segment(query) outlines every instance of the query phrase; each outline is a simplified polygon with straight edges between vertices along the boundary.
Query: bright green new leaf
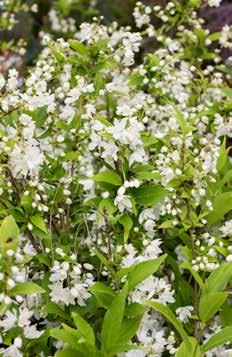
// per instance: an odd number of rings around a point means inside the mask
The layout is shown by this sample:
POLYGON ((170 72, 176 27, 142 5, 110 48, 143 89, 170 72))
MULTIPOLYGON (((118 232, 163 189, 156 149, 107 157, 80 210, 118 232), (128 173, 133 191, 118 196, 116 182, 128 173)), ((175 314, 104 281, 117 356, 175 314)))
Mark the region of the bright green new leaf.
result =
POLYGON ((176 357, 201 357, 201 353, 199 345, 196 339, 192 337, 187 337, 187 340, 183 341, 180 346, 175 356, 176 357))
POLYGON ((33 225, 38 228, 45 233, 47 233, 47 230, 46 225, 44 221, 43 217, 39 216, 41 215, 36 215, 31 217, 30 216, 30 220, 33 225))
POLYGON ((188 134, 192 129, 192 128, 187 122, 187 121, 184 116, 181 112, 181 111, 176 108, 174 110, 175 117, 181 129, 184 134, 188 134))
POLYGON ((0 229, 0 248, 3 253, 10 249, 16 251, 18 245, 18 241, 19 229, 15 221, 14 217, 10 215, 5 218, 2 223, 0 229))
POLYGON ((58 328, 54 328, 50 330, 50 335, 54 338, 68 344, 70 346, 75 349, 78 349, 79 347, 78 341, 80 337, 80 334, 75 329, 71 328, 64 324, 62 324, 63 327, 67 327, 64 329, 65 328, 60 329, 58 328))
POLYGON ((96 182, 102 182, 111 184, 116 186, 120 186, 122 184, 122 180, 120 176, 115 172, 111 170, 107 171, 101 172, 93 176, 93 180, 96 182))
POLYGON ((200 299, 199 306, 199 315, 202 322, 205 323, 213 317, 224 303, 227 298, 228 294, 225 292, 215 292, 207 294, 203 294, 200 299))
POLYGON ((217 160, 217 171, 220 172, 224 167, 228 158, 228 149, 226 147, 226 140, 225 137, 221 145, 218 159, 217 160))
POLYGON ((77 40, 70 40, 69 43, 71 48, 80 55, 86 58, 88 58, 89 54, 89 52, 86 46, 79 41, 77 40))
POLYGON ((91 345, 95 345, 95 337, 94 332, 92 328, 77 312, 73 312, 72 315, 72 317, 77 328, 81 335, 85 338, 87 343, 91 345))
POLYGON ((167 256, 166 253, 158 258, 153 260, 149 260, 139 263, 136 265, 134 267, 130 272, 128 276, 128 291, 132 291, 136 286, 158 270, 161 264, 163 263, 167 256))
POLYGON ((107 311, 104 317, 102 328, 101 337, 102 335, 102 347, 103 351, 108 352, 114 352, 116 351, 112 351, 112 345, 113 345, 118 341, 118 337, 119 337, 122 325, 122 323, 124 315, 125 305, 127 293, 128 288, 126 283, 123 288, 118 294, 113 301, 111 305, 107 311))
POLYGON ((63 349, 57 352, 56 353, 54 356, 55 357, 77 357, 77 351, 74 349, 66 348, 64 349, 63 349))
POLYGON ((90 287, 90 291, 92 292, 96 299, 100 307, 105 307, 103 308, 108 309, 112 302, 115 297, 115 294, 111 287, 104 284, 105 283, 100 282, 96 282, 95 284, 90 287))
POLYGON ((135 336, 137 331, 138 331, 143 314, 134 318, 127 318, 123 320, 119 336, 118 337, 118 342, 122 344, 127 343, 135 336))
POLYGON ((211 273, 205 283, 206 292, 208 293, 217 292, 223 291, 231 278, 232 278, 232 262, 229 262, 222 265, 211 273))
POLYGON ((126 243, 128 239, 130 231, 133 226, 133 222, 130 216, 126 214, 127 215, 123 215, 119 220, 119 223, 123 225, 124 229, 124 243, 126 243))
POLYGON ((227 326, 229 327, 226 327, 211 337, 202 347, 202 352, 204 353, 215 348, 216 347, 220 346, 228 342, 232 341, 232 326, 227 326))
POLYGON ((208 217, 208 223, 210 226, 223 218, 225 214, 229 212, 232 208, 232 192, 225 192, 216 196, 216 197, 213 203, 213 211, 208 217))
POLYGON ((27 282, 23 283, 19 283, 14 286, 10 291, 10 295, 27 295, 39 293, 45 293, 45 290, 41 287, 35 283, 31 282, 27 282))

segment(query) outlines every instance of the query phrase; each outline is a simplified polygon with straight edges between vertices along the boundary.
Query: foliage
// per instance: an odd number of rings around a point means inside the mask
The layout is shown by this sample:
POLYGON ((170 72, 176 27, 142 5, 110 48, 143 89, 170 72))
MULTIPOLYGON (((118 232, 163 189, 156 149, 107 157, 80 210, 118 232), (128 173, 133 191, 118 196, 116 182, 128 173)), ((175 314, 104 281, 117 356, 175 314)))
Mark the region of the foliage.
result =
MULTIPOLYGON (((23 77, 12 67, 5 76, 0 75, 0 307, 1 356, 110 357, 187 356, 196 357, 225 355, 231 350, 232 330, 231 283, 232 279, 232 245, 230 241, 232 233, 232 164, 230 158, 230 140, 232 133, 232 105, 230 60, 225 64, 220 55, 221 48, 232 48, 231 28, 226 25, 221 33, 210 33, 197 13, 201 5, 200 1, 191 0, 175 1, 152 7, 138 1, 133 12, 136 30, 113 23, 107 24, 99 17, 85 22, 98 8, 87 1, 56 1, 50 13, 51 26, 41 37, 42 48, 33 66, 27 68, 23 77), (72 16, 77 10, 83 15, 84 21, 79 26, 72 16), (148 53, 144 53, 144 43, 148 40, 154 42, 154 48, 148 53)), ((19 2, 14 2, 16 12, 26 8, 19 2)), ((208 0, 207 6, 218 6, 220 1, 208 0)), ((30 10, 37 11, 32 3, 30 10)), ((17 45, 14 50, 20 55, 17 45)))

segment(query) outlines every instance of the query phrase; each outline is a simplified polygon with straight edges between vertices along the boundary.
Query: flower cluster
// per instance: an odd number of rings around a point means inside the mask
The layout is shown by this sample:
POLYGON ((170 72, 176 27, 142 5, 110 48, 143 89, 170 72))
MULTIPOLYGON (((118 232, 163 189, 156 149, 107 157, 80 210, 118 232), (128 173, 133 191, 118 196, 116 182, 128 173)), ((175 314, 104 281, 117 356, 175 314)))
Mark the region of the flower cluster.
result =
MULTIPOLYGON (((163 6, 146 6, 141 2, 137 3, 133 13, 137 28, 134 32, 130 26, 121 27, 116 23, 105 25, 103 18, 96 18, 77 27, 73 18, 64 18, 53 9, 48 13, 53 31, 70 37, 55 39, 49 34, 43 34, 43 48, 35 63, 22 80, 16 69, 9 69, 7 76, 0 75, 0 279, 0 354, 5 357, 26 356, 137 357, 186 356, 186 351, 193 357, 226 355, 230 350, 232 318, 229 294, 232 275, 232 224, 231 213, 232 205, 230 143, 232 132, 232 99, 230 59, 225 64, 220 55, 220 47, 231 48, 231 29, 226 25, 221 33, 210 33, 196 13, 200 5, 198 1, 170 2, 163 6), (156 43, 148 53, 143 54, 144 42, 152 40, 156 43)), ((219 1, 208 1, 208 6, 219 6, 219 1)))

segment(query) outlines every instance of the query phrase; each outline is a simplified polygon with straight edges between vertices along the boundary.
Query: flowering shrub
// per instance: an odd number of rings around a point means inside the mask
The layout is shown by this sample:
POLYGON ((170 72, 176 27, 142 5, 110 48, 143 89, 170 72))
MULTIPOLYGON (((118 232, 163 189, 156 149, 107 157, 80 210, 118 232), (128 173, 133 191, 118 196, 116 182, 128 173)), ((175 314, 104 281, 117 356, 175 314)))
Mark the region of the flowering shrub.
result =
MULTIPOLYGON (((53 40, 48 34, 43 39, 44 47, 33 68, 29 70, 20 86, 16 69, 10 69, 7 78, 0 76, 0 214, 1 218, 0 235, 0 312, 1 356, 114 357, 176 356, 180 357, 229 356, 232 333, 232 311, 230 295, 230 284, 232 277, 232 213, 232 165, 229 157, 232 132, 232 117, 231 60, 223 63, 220 56, 220 48, 232 48, 232 29, 226 24, 221 33, 209 33, 196 13, 201 3, 197 0, 168 2, 164 9, 159 6, 149 7, 138 1, 134 10, 137 32, 132 32, 129 27, 119 27, 116 23, 106 26, 98 19, 82 23, 79 29, 72 28, 73 38, 53 40), (143 44, 149 37, 156 44, 150 53, 143 53, 143 44)), ((220 2, 209 0, 207 6, 218 6, 220 2)), ((61 23, 55 21, 53 16, 53 27, 61 23)))

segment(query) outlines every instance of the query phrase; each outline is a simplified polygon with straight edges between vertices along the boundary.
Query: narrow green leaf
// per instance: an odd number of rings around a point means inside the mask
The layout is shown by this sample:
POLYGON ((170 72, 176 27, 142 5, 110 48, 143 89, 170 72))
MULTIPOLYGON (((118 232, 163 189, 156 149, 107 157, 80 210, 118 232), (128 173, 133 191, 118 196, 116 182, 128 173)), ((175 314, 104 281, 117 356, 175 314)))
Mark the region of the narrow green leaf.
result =
POLYGON ((89 290, 93 293, 97 301, 99 306, 108 309, 112 302, 115 297, 115 294, 111 287, 108 286, 101 282, 96 282, 95 284, 91 286, 89 290))
POLYGON ((65 313, 61 308, 60 306, 52 302, 50 302, 42 306, 41 311, 43 313, 49 314, 53 314, 58 316, 65 320, 68 318, 65 313))
POLYGON ((208 217, 208 222, 209 226, 210 226, 218 221, 220 221, 224 216, 227 213, 232 209, 232 192, 225 192, 216 196, 216 197, 213 203, 213 211, 208 217))
POLYGON ((96 255, 103 264, 104 265, 106 266, 114 278, 115 276, 116 278, 116 273, 114 269, 107 259, 101 252, 97 251, 96 250, 96 255))
POLYGON ((218 312, 220 308, 224 303, 227 298, 228 294, 225 292, 213 292, 215 293, 204 294, 201 296, 199 304, 199 315, 202 322, 205 323, 209 320, 218 312))
POLYGON ((87 343, 94 346, 95 344, 95 337, 94 332, 92 328, 77 312, 73 312, 72 315, 72 317, 77 328, 81 335, 86 339, 87 343))
POLYGON ((225 137, 221 145, 218 159, 217 160, 217 171, 220 172, 224 167, 226 163, 228 156, 228 149, 226 147, 226 139, 225 137))
POLYGON ((232 277, 232 262, 229 262, 222 265, 211 273, 205 283, 206 292, 208 293, 217 292, 223 291, 226 287, 229 281, 232 277))
POLYGON ((166 253, 158 258, 153 260, 148 260, 140 263, 134 266, 133 270, 129 273, 128 278, 128 291, 132 291, 136 286, 158 270, 161 264, 163 263, 167 256, 166 253))
POLYGON ((189 270, 198 284, 201 289, 204 289, 205 287, 205 286, 203 282, 203 281, 198 273, 199 272, 196 272, 188 262, 183 262, 185 263, 182 263, 180 267, 183 269, 185 269, 189 270))
POLYGON ((38 228, 45 233, 47 233, 47 230, 46 225, 44 221, 43 217, 39 216, 41 215, 36 215, 31 217, 30 216, 30 220, 33 225, 38 228))
POLYGON ((199 345, 196 339, 192 337, 187 337, 187 340, 183 341, 180 346, 175 356, 176 357, 201 357, 201 353, 199 345))
POLYGON ((190 125, 187 122, 184 116, 181 112, 181 111, 176 108, 174 110, 174 114, 177 121, 181 129, 184 134, 188 134, 192 129, 190 125))
POLYGON ((119 223, 123 225, 124 229, 124 243, 126 243, 129 237, 129 235, 130 231, 133 226, 133 222, 130 216, 126 214, 127 215, 123 215, 119 220, 119 223))
POLYGON ((173 313, 168 307, 161 304, 157 302, 148 300, 147 303, 150 306, 155 310, 161 313, 168 321, 172 323, 172 324, 178 332, 182 338, 184 340, 185 340, 189 337, 188 336, 182 325, 177 319, 173 313))
POLYGON ((216 347, 220 346, 228 342, 231 342, 232 340, 232 326, 227 326, 229 327, 226 327, 211 337, 202 347, 202 352, 204 353, 215 348, 216 347))
POLYGON ((78 341, 80 337, 80 335, 75 329, 71 328, 64 324, 61 325, 66 327, 66 329, 64 329, 54 328, 50 330, 50 336, 54 338, 68 344, 70 346, 75 349, 77 349, 79 348, 78 341))
POLYGON ((90 57, 89 56, 89 52, 87 47, 79 41, 77 40, 70 40, 69 43, 71 48, 76 52, 82 56, 86 58, 90 57))
POLYGON ((120 292, 115 298, 112 303, 105 315, 103 322, 102 330, 101 334, 102 338, 102 345, 103 351, 108 352, 115 352, 113 351, 112 350, 112 345, 114 345, 118 339, 119 334, 120 334, 122 323, 124 315, 125 305, 127 293, 127 284, 125 284, 123 288, 120 292))

